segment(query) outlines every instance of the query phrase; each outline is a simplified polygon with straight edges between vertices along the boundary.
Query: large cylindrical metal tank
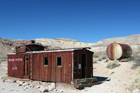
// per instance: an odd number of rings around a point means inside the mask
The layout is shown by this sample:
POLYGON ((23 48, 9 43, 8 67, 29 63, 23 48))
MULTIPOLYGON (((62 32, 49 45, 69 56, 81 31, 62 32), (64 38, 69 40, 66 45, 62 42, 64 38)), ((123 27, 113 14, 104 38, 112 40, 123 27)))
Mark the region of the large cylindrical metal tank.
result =
POLYGON ((130 46, 126 44, 112 43, 107 47, 107 48, 106 52, 109 58, 113 60, 116 59, 125 58, 126 57, 130 57, 132 53, 132 50, 130 46))

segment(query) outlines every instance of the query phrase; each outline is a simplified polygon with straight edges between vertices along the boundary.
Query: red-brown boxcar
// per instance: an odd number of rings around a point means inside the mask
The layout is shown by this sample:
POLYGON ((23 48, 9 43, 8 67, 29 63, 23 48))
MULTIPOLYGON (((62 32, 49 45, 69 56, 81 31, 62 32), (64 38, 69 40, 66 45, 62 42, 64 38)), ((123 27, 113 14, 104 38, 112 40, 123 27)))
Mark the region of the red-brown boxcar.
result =
POLYGON ((74 49, 67 49, 59 50, 41 51, 28 51, 24 53, 14 53, 8 54, 8 76, 12 77, 25 78, 31 79, 34 80, 46 81, 61 82, 66 83, 70 83, 76 79, 89 78, 93 77, 93 67, 92 58, 93 52, 90 51, 85 48, 76 48, 74 49))

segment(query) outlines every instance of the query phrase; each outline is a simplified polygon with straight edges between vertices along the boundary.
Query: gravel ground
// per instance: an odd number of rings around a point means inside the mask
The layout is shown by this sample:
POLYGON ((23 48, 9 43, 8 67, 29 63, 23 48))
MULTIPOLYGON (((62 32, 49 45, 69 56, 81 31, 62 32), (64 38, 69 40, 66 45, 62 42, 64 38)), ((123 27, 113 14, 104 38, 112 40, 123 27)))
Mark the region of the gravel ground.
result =
MULTIPOLYGON (((37 90, 39 89, 34 89, 30 88, 28 89, 24 89, 24 87, 20 86, 17 85, 19 84, 13 83, 2 82, 2 79, 0 79, 0 93, 39 93, 41 92, 37 90)), ((7 69, 1 68, 0 69, 0 78, 6 75, 7 69)))
MULTIPOLYGON (((126 87, 128 83, 132 78, 135 71, 131 69, 132 65, 132 62, 126 62, 120 63, 120 66, 114 69, 108 69, 106 68, 107 62, 106 64, 104 60, 103 62, 96 62, 98 63, 94 64, 94 70, 93 68, 94 73, 94 76, 97 76, 97 78, 99 81, 103 81, 103 83, 98 85, 95 85, 91 87, 85 87, 84 89, 80 90, 75 89, 72 85, 63 83, 56 83, 56 89, 54 90, 62 90, 66 92, 57 92, 57 93, 94 93, 92 92, 97 93, 130 93, 126 88, 126 87)), ((30 88, 26 89, 22 86, 18 86, 18 84, 16 83, 12 83, 2 82, 2 79, 0 79, 0 93, 43 93, 38 90, 39 89, 34 88, 30 88)), ((5 67, 0 66, 0 78, 4 76, 6 76, 7 70, 5 67)), ((56 93, 56 92, 57 91, 49 91, 49 93, 56 93)))
MULTIPOLYGON (((3 78, 2 80, 1 77, 2 77, 6 76, 7 70, 8 69, 4 69, 6 68, 2 66, 4 65, 0 65, 0 88, 0 93, 43 93, 39 91, 39 89, 34 88, 30 88, 30 87, 27 89, 26 90, 24 86, 18 86, 18 84, 17 83, 13 83, 3 82, 3 78)), ((64 91, 62 93, 76 93, 74 92, 80 93, 80 90, 75 89, 72 85, 63 83, 56 83, 56 89, 53 90, 55 90, 55 91, 54 91, 45 92, 48 93, 55 93, 57 92, 55 92, 57 90, 57 91, 61 91, 59 92, 58 93, 60 93, 62 91, 64 91)), ((39 81, 33 81, 32 84, 36 84, 35 85, 39 84, 39 81)), ((48 84, 49 83, 42 82, 42 86, 44 83, 44 86, 48 84)))

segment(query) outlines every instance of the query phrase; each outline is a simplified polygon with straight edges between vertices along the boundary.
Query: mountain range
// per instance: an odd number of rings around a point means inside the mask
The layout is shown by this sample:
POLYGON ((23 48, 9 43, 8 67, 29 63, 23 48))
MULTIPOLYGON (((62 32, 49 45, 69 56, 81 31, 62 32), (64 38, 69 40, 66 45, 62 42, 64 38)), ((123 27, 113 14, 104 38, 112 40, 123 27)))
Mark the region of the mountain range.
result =
MULTIPOLYGON (((140 43, 140 34, 135 34, 137 35, 132 35, 124 37, 111 38, 107 39, 103 39, 99 41, 96 43, 91 43, 81 42, 73 39, 63 38, 50 39, 46 38, 34 39, 37 44, 43 44, 41 45, 46 46, 50 49, 62 49, 66 48, 87 47, 91 47, 91 49, 89 50, 96 52, 102 51, 106 51, 106 47, 110 44, 115 42, 117 43, 121 43, 130 45, 132 48, 136 48, 140 43)), ((29 40, 24 40, 18 39, 20 40, 15 40, 0 38, 0 58, 6 58, 7 54, 8 53, 12 53, 15 49, 16 46, 22 46, 28 43, 29 40)))

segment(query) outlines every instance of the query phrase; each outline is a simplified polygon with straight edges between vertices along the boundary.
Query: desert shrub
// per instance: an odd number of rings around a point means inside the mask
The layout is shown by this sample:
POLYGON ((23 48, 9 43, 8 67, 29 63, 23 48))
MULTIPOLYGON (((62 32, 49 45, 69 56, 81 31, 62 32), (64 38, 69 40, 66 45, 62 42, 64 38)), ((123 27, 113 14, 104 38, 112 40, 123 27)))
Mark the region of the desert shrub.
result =
POLYGON ((133 68, 138 68, 136 67, 140 66, 140 45, 138 45, 137 49, 133 50, 132 57, 131 55, 131 60, 133 60, 133 61, 135 64, 134 63, 133 68))
POLYGON ((97 60, 93 60, 93 63, 97 63, 97 60))
POLYGON ((98 61, 102 61, 102 57, 101 59, 100 57, 98 61))
POLYGON ((94 58, 98 58, 99 56, 94 54, 93 56, 94 58))
POLYGON ((107 55, 101 55, 97 58, 99 58, 99 61, 101 61, 107 58, 107 55))
POLYGON ((135 74, 133 78, 129 83, 127 86, 127 90, 128 88, 131 92, 132 91, 136 89, 140 89, 140 67, 138 67, 135 74))
POLYGON ((110 69, 112 69, 121 65, 119 63, 118 61, 110 61, 108 62, 106 67, 110 69))
POLYGON ((102 59, 106 59, 107 57, 107 55, 102 55, 102 59))
POLYGON ((97 61, 95 62, 99 61, 103 61, 102 60, 107 58, 106 52, 104 50, 103 52, 99 53, 101 52, 95 52, 94 56, 93 54, 93 62, 97 61), (94 61, 95 58, 97 60, 94 61))
POLYGON ((6 57, 1 57, 0 60, 1 62, 6 61, 7 61, 8 58, 6 57))
POLYGON ((93 63, 98 63, 96 62, 100 59, 98 58, 93 58, 93 63))

